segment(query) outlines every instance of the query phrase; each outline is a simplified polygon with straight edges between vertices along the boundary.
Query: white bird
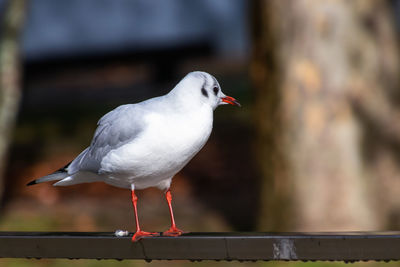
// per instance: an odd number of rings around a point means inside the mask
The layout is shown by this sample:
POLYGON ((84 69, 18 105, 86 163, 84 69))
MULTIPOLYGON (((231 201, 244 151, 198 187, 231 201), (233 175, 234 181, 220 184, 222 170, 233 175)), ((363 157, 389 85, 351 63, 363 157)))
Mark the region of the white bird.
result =
POLYGON ((113 186, 131 189, 131 193, 136 223, 136 231, 131 240, 136 241, 146 236, 154 236, 159 234, 142 231, 139 224, 137 209, 137 197, 134 190, 156 187, 164 191, 168 205, 171 219, 171 227, 162 235, 173 236, 179 236, 184 232, 176 227, 171 203, 172 199, 170 189, 172 179, 199 151, 205 144, 211 134, 213 121, 213 112, 217 106, 224 104, 240 105, 234 98, 227 96, 222 92, 219 84, 213 76, 205 72, 196 71, 188 74, 167 94, 134 104, 121 105, 105 115, 98 121, 98 125, 90 145, 66 166, 53 173, 30 182, 28 185, 57 180, 54 186, 64 186, 76 184, 101 181, 113 186))

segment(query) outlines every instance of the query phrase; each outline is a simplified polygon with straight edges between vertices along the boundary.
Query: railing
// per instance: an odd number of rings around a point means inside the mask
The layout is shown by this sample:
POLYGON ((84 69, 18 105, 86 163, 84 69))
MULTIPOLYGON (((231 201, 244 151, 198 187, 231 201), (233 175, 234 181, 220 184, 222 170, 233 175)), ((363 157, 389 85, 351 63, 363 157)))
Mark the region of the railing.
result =
POLYGON ((193 233, 185 234, 179 237, 153 237, 145 238, 135 243, 131 243, 131 237, 117 237, 112 233, 56 232, 0 232, 0 257, 7 258, 57 258, 80 259, 140 259, 149 261, 154 260, 228 260, 248 261, 265 260, 292 260, 313 261, 317 260, 330 261, 344 261, 348 262, 373 260, 382 261, 400 260, 400 232, 357 232, 335 233, 201 233, 193 233))

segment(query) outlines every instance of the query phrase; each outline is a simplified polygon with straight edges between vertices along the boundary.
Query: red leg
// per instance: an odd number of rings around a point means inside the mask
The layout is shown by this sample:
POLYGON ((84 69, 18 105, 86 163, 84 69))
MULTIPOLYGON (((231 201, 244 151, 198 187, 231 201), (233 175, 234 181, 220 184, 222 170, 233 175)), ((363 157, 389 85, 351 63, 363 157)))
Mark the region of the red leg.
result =
POLYGON ((140 229, 139 221, 138 217, 137 208, 137 201, 138 199, 135 193, 133 187, 131 191, 131 192, 133 208, 134 208, 135 217, 136 227, 136 232, 133 236, 132 238, 132 242, 135 242, 139 240, 144 237, 149 236, 158 236, 159 234, 160 233, 155 233, 145 232, 140 229))
POLYGON ((172 206, 171 201, 172 203, 172 196, 170 190, 171 189, 168 189, 165 194, 169 209, 171 220, 171 225, 170 229, 164 232, 163 235, 170 236, 179 236, 183 234, 185 232, 177 228, 175 223, 172 206))

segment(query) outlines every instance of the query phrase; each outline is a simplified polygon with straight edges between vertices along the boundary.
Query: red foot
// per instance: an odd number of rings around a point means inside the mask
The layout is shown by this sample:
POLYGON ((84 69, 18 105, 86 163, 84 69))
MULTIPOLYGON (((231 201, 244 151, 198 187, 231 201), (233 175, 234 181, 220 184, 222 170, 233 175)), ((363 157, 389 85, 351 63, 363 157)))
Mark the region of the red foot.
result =
POLYGON ((188 233, 181 230, 176 227, 171 227, 170 229, 164 232, 163 231, 163 236, 179 236, 185 233, 188 233))
POLYGON ((132 242, 136 242, 143 238, 144 237, 150 237, 159 236, 160 234, 156 232, 151 232, 139 231, 135 233, 132 238, 132 242))

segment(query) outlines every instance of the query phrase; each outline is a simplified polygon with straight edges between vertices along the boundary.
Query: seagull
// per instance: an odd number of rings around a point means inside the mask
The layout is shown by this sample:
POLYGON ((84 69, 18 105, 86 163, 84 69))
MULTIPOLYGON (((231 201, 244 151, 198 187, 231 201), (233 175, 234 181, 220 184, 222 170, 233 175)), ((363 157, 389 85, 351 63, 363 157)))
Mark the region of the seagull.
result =
POLYGON ((173 176, 181 170, 203 147, 211 134, 213 123, 213 111, 220 105, 229 104, 241 107, 237 100, 223 93, 219 84, 215 77, 205 72, 195 71, 188 74, 166 95, 153 98, 134 104, 121 105, 103 116, 98 122, 97 127, 90 145, 66 166, 48 175, 29 182, 27 186, 55 180, 54 186, 66 186, 83 183, 104 182, 113 186, 130 189, 136 224, 136 231, 132 238, 133 243, 144 237, 161 235, 157 233, 142 231, 138 219, 136 190, 155 187, 163 191, 168 205, 171 222, 171 227, 162 234, 166 236, 178 236, 185 233, 176 226, 172 206, 172 198, 170 187, 173 176))

